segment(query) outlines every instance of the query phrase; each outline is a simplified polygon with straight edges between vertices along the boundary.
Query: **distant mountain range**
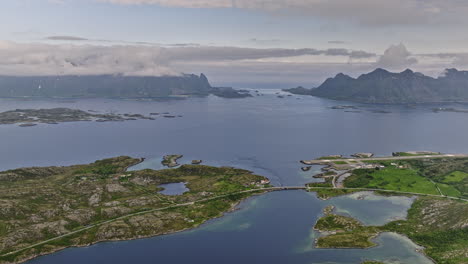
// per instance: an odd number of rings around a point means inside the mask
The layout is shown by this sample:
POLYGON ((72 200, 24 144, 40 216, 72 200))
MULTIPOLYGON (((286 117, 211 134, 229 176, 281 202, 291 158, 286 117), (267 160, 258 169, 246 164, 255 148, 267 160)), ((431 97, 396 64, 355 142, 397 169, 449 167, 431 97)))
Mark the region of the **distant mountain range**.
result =
POLYGON ((96 97, 115 98, 152 98, 178 96, 206 96, 210 94, 214 94, 221 97, 237 98, 250 96, 250 94, 240 92, 229 87, 212 87, 204 73, 199 76, 192 74, 187 74, 179 76, 166 76, 158 77, 150 76, 146 77, 138 76, 109 75, 59 76, 0 76, 0 97, 36 97, 49 98, 53 97, 70 98, 92 98, 96 97))
POLYGON ((353 78, 347 75, 341 73, 332 78, 327 79, 323 84, 316 88, 309 89, 302 87, 283 89, 294 94, 309 95, 337 100, 352 101, 366 103, 385 103, 389 104, 412 103, 460 102, 468 102, 468 71, 459 71, 456 69, 447 69, 444 75, 437 78, 434 78, 408 69, 400 73, 393 73, 380 68, 369 73, 361 75, 357 78, 353 78))

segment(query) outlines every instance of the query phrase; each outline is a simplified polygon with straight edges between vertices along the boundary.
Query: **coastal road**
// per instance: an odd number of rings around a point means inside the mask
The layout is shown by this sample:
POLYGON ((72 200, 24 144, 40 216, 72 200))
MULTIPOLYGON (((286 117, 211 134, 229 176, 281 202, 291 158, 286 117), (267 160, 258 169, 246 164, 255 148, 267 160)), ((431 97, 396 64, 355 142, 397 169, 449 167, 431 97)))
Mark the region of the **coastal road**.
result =
POLYGON ((429 155, 407 156, 399 156, 383 157, 361 158, 346 158, 332 159, 326 160, 328 159, 310 160, 302 160, 301 162, 304 164, 308 165, 321 164, 333 162, 339 162, 354 161, 359 162, 372 161, 376 160, 377 161, 400 160, 423 159, 449 158, 468 158, 468 154, 442 154, 438 155, 429 155))
POLYGON ((406 195, 425 196, 433 197, 450 199, 453 200, 457 200, 461 201, 468 202, 468 199, 443 195, 431 194, 419 193, 413 192, 409 192, 390 190, 383 189, 363 188, 346 188, 348 187, 343 188, 323 187, 308 187, 307 190, 310 191, 323 189, 328 190, 334 189, 335 190, 346 190, 365 191, 369 191, 384 192, 402 194, 406 195))
POLYGON ((92 224, 56 237, 42 241, 20 249, 6 253, 0 256, 4 257, 18 253, 22 251, 46 244, 57 240, 66 237, 88 230, 97 227, 134 216, 160 211, 193 205, 193 204, 198 203, 210 201, 236 195, 248 193, 261 192, 283 191, 286 190, 305 190, 308 188, 304 186, 289 186, 285 187, 273 187, 253 189, 231 193, 198 200, 196 201, 178 204, 173 205, 165 207, 158 208, 140 211, 138 212, 132 213, 108 220, 92 224))
POLYGON ((53 238, 45 240, 11 252, 1 255, 3 257, 13 255, 22 251, 46 244, 84 231, 130 217, 159 211, 188 206, 198 203, 210 201, 227 197, 240 194, 260 192, 286 191, 289 190, 302 190, 311 191, 323 189, 331 189, 335 190, 340 189, 346 190, 367 191, 377 191, 410 195, 425 196, 444 198, 468 202, 468 199, 453 197, 442 195, 425 194, 421 193, 405 192, 389 190, 379 189, 357 188, 345 188, 323 187, 295 186, 284 186, 282 187, 274 187, 260 188, 241 191, 212 197, 198 200, 196 201, 178 204, 160 208, 150 209, 132 213, 108 220, 92 224, 53 238))

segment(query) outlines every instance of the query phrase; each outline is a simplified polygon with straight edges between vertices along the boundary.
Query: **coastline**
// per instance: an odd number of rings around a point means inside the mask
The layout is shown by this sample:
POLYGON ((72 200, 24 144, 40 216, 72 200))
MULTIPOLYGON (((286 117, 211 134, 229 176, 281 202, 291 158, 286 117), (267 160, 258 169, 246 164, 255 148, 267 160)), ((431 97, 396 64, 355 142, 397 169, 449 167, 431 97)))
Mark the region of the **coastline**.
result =
MULTIPOLYGON (((20 264, 25 263, 36 258, 44 256, 51 255, 60 251, 73 248, 80 248, 89 247, 101 243, 126 241, 130 241, 142 239, 146 239, 161 236, 170 235, 174 234, 188 231, 193 230, 211 221, 224 217, 226 214, 234 212, 242 208, 236 208, 239 204, 253 197, 262 195, 266 193, 272 192, 275 190, 266 190, 260 193, 255 193, 238 201, 232 203, 229 209, 223 212, 219 215, 208 219, 194 226, 177 230, 165 232, 158 234, 138 236, 130 238, 118 239, 110 239, 98 240, 91 243, 73 245, 69 246, 56 248, 50 251, 34 255, 18 261, 12 262, 3 262, 6 264, 20 264)), ((138 162, 134 165, 139 164, 138 162)), ((129 167, 134 166, 133 164, 129 167)))

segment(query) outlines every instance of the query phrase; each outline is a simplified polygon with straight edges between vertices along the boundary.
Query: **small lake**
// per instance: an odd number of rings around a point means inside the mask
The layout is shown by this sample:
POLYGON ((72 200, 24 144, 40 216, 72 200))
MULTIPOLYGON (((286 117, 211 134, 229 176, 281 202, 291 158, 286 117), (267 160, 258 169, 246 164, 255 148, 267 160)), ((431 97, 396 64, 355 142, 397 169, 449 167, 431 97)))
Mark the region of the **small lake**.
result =
POLYGON ((186 187, 186 183, 170 183, 168 184, 162 184, 157 187, 160 187, 165 189, 163 190, 158 192, 158 193, 166 195, 180 195, 190 190, 186 187))

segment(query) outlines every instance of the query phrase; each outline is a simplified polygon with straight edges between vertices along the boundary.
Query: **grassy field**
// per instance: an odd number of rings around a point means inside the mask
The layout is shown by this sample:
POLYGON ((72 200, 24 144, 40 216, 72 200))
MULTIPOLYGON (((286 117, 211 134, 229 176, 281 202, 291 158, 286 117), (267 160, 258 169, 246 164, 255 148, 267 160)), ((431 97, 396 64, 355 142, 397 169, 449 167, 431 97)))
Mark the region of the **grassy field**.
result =
POLYGON ((401 160, 393 161, 370 161, 376 163, 386 166, 382 169, 357 169, 353 171, 353 175, 347 178, 344 184, 346 187, 363 188, 371 188, 420 193, 425 194, 439 194, 437 187, 440 189, 442 195, 465 198, 468 198, 468 159, 464 158, 440 158, 436 159, 401 160))
POLYGON ((454 197, 461 197, 462 195, 462 193, 454 187, 449 185, 440 183, 436 183, 436 184, 439 188, 443 196, 444 195, 454 197))
POLYGON ((334 164, 341 165, 349 164, 345 161, 337 161, 335 162, 334 163, 334 164))
POLYGON ((369 188, 382 189, 408 192, 412 192, 438 195, 439 193, 435 185, 430 180, 420 176, 416 170, 408 169, 403 169, 392 167, 388 167, 380 170, 376 170, 360 169, 353 171, 353 175, 348 178, 345 182, 345 187, 358 188, 362 187, 369 188))
POLYGON ((31 257, 60 250, 65 247, 91 244, 100 241, 129 239, 169 233, 195 227, 208 220, 221 215, 250 194, 232 195, 209 201, 171 209, 127 217, 123 219, 118 218, 135 213, 215 197, 229 193, 265 187, 259 183, 265 179, 248 171, 226 167, 221 168, 199 165, 182 165, 178 169, 126 171, 127 167, 141 161, 128 157, 118 157, 97 161, 90 164, 61 167, 47 167, 25 168, 0 172, 0 209, 0 263, 18 262, 31 257), (160 184, 185 182, 190 191, 180 195, 169 196, 157 193, 162 189, 160 184), (30 245, 102 222, 115 219, 113 221, 84 231, 6 256, 1 256, 12 251, 20 250, 30 245))
POLYGON ((446 175, 443 181, 443 182, 450 183, 459 183, 464 181, 464 180, 468 178, 468 173, 459 171, 455 171, 451 173, 447 175, 446 175))

